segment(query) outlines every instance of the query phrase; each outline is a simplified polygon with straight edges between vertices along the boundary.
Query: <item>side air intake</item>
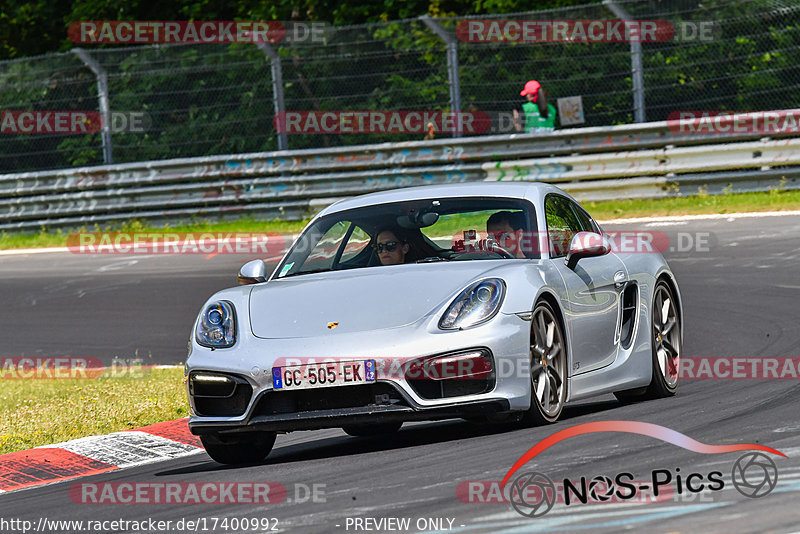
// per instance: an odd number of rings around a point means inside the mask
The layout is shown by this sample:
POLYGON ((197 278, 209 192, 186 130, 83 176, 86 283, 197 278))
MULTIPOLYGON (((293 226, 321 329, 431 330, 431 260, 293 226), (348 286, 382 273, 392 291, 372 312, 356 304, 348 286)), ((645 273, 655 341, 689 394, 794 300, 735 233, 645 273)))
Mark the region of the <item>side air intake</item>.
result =
POLYGON ((639 291, 638 286, 634 283, 629 283, 625 288, 621 297, 622 302, 621 317, 619 333, 620 344, 624 349, 628 349, 631 345, 635 331, 639 297, 639 291))

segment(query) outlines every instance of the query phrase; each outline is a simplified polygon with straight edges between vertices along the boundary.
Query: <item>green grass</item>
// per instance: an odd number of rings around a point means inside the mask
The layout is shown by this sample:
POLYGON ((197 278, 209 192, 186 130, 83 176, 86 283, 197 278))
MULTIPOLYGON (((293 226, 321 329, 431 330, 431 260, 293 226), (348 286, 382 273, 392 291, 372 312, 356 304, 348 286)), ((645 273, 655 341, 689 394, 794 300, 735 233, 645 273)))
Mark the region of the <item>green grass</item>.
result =
POLYGON ((63 247, 67 245, 67 238, 71 233, 84 232, 135 232, 140 233, 153 232, 192 233, 209 232, 261 232, 287 234, 299 233, 310 220, 294 221, 273 220, 265 221, 249 217, 233 221, 219 222, 199 221, 193 224, 156 226, 148 225, 136 220, 120 225, 112 225, 88 227, 84 227, 78 231, 65 232, 60 229, 53 230, 43 229, 38 232, 0 232, 0 249, 36 248, 49 247, 63 247))
POLYGON ((762 192, 716 195, 699 195, 658 199, 629 199, 600 202, 584 202, 583 206, 598 220, 608 220, 618 218, 666 216, 674 215, 718 214, 746 212, 800 210, 800 190, 776 190, 762 192))
MULTIPOLYGON (((722 214, 726 213, 789 210, 800 210, 800 191, 778 189, 765 192, 715 195, 704 194, 658 199, 628 199, 582 203, 597 220, 607 220, 619 218, 697 214, 722 214)), ((221 232, 262 232, 288 234, 297 233, 308 223, 308 219, 300 221, 260 220, 251 217, 228 222, 217 222, 199 221, 195 223, 176 226, 147 226, 136 220, 122 225, 84 228, 82 232, 221 232)), ((66 246, 69 232, 43 229, 36 233, 0 232, 0 249, 10 249, 66 246)))
POLYGON ((189 409, 182 368, 141 370, 141 378, 117 378, 109 377, 74 379, 0 379, 0 454, 61 442, 82 437, 132 429, 164 421, 188 417, 189 409))
MULTIPOLYGON (((597 220, 608 220, 618 218, 700 214, 722 214, 727 213, 790 210, 800 209, 800 191, 778 189, 765 192, 715 195, 704 194, 658 199, 628 199, 582 203, 597 220)), ((228 222, 217 222, 199 221, 195 223, 176 226, 147 226, 136 220, 122 225, 84 228, 83 232, 215 232, 260 232, 290 234, 297 233, 308 223, 308 219, 300 221, 260 220, 251 217, 228 222)), ((43 229, 34 233, 0 232, 0 249, 38 248, 43 247, 66 247, 69 232, 43 229)))

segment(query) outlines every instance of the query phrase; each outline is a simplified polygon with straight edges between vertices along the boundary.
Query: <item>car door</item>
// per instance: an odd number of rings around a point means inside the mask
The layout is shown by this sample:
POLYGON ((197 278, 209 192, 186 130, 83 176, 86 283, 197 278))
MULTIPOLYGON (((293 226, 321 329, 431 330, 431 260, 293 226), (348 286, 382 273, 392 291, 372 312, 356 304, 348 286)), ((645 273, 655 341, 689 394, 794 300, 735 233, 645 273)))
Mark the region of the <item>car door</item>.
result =
POLYGON ((615 336, 619 314, 620 299, 617 283, 623 281, 626 275, 623 263, 613 252, 602 256, 581 259, 573 270, 567 267, 565 260, 572 237, 579 231, 599 232, 599 228, 583 210, 571 200, 561 195, 549 194, 545 199, 545 214, 551 259, 563 278, 569 302, 566 311, 572 346, 571 375, 588 372, 606 366, 615 360, 618 347, 615 336))

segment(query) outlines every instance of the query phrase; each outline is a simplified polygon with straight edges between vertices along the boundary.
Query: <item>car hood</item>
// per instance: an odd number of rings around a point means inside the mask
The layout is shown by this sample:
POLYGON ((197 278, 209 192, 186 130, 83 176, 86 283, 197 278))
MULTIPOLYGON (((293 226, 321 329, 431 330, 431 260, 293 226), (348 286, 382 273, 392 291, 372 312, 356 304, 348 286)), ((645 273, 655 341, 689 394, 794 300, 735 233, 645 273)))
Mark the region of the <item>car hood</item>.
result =
POLYGON ((335 272, 303 275, 282 279, 277 279, 255 286, 251 292, 249 309, 252 332, 258 338, 298 338, 348 333, 400 327, 414 323, 444 305, 473 280, 486 275, 509 260, 478 260, 474 261, 430 264, 419 264, 366 268, 335 272))

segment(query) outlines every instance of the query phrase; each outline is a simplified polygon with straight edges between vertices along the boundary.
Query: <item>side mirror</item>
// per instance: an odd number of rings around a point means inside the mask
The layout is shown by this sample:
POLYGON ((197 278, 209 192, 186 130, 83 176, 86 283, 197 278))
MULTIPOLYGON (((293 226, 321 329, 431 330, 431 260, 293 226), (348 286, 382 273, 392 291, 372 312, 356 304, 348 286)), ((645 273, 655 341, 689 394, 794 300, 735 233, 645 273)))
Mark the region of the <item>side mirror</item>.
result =
POLYGON ((238 276, 238 284, 243 285, 260 283, 266 281, 266 266, 262 260, 252 260, 241 267, 238 276))
POLYGON ((565 262, 568 268, 574 269, 580 259, 590 257, 601 256, 607 254, 611 251, 611 247, 607 238, 603 235, 597 233, 584 231, 578 233, 573 236, 565 262))

